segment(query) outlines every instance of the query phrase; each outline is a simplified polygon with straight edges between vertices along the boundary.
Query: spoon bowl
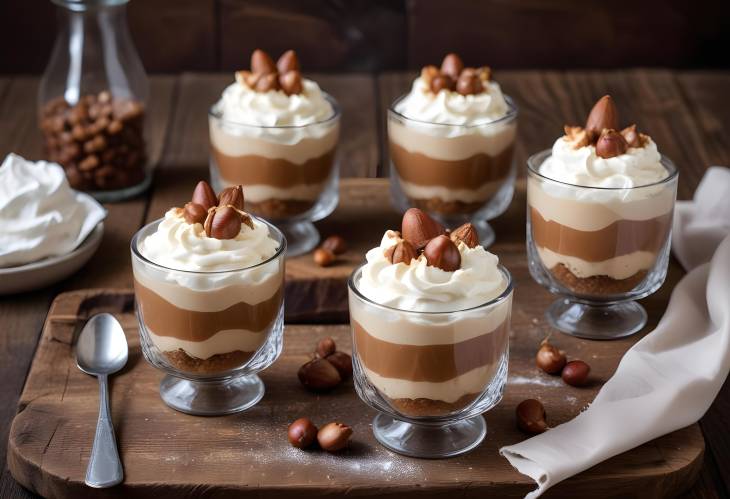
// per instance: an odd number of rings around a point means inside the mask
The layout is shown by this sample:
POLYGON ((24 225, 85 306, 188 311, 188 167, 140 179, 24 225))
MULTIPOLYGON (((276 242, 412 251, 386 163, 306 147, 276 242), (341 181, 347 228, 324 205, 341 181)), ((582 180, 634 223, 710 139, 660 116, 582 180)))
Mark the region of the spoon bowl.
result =
POLYGON ((128 359, 128 346, 124 332, 119 322, 110 314, 103 313, 94 316, 86 323, 79 337, 76 348, 77 364, 80 370, 90 375, 108 375, 116 372, 123 368, 128 359))

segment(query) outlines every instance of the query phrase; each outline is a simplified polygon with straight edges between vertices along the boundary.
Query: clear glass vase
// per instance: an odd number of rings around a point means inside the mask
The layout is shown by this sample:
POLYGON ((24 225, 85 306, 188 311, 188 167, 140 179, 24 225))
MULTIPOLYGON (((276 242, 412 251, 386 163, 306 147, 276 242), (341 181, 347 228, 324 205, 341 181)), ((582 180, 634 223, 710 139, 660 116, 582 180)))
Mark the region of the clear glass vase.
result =
POLYGON ((57 162, 64 166, 71 187, 88 192, 101 201, 116 201, 137 195, 151 183, 144 136, 145 110, 149 93, 148 79, 129 33, 126 17, 126 0, 54 0, 59 10, 59 30, 51 56, 42 78, 38 98, 39 124, 44 137, 45 155, 48 160, 57 162))

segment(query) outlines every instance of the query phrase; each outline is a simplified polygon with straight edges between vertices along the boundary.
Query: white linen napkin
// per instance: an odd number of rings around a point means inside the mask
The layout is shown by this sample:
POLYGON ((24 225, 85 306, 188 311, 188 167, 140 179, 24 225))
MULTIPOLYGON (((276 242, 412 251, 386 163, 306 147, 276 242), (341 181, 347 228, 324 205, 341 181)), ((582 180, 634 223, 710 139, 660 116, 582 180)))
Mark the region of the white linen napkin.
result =
POLYGON ((553 485, 609 458, 658 437, 689 425, 700 419, 713 402, 730 370, 730 234, 730 169, 711 167, 698 187, 693 202, 677 202, 673 231, 673 249, 681 263, 690 271, 674 289, 667 310, 656 328, 626 352, 612 378, 606 382, 589 408, 570 421, 520 443, 501 448, 500 453, 520 472, 533 478, 539 487, 525 498, 535 499, 553 485))

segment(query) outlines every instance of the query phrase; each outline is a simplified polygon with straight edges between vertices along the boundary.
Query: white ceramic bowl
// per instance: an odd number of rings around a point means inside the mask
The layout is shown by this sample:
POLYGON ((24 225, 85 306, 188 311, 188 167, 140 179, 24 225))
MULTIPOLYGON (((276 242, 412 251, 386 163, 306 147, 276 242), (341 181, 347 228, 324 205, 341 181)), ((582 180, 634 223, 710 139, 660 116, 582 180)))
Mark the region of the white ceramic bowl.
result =
POLYGON ((100 222, 81 244, 75 249, 69 253, 50 257, 34 262, 14 267, 0 268, 0 295, 5 295, 39 289, 59 281, 71 275, 80 269, 93 255, 100 245, 103 236, 104 222, 100 222))

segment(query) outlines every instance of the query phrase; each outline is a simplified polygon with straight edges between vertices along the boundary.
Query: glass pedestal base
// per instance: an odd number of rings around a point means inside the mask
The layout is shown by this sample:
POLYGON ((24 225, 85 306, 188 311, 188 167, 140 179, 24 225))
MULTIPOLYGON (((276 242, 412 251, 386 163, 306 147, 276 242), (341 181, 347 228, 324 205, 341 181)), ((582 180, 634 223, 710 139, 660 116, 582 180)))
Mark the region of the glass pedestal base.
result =
POLYGON ((421 425, 395 419, 385 414, 381 413, 374 418, 372 427, 375 438, 384 446, 394 452, 412 457, 433 459, 451 457, 471 451, 481 443, 487 434, 487 427, 484 419, 481 415, 472 418, 439 425, 421 425))
POLYGON ((236 413, 250 408, 260 401, 265 391, 264 384, 257 375, 241 376, 224 380, 212 381, 196 381, 165 375, 160 384, 160 395, 164 402, 172 408, 184 413, 200 416, 215 416, 236 413))
POLYGON ((309 221, 300 221, 289 223, 284 223, 276 220, 274 223, 284 234, 287 242, 287 257, 300 255, 310 252, 316 247, 320 240, 320 235, 314 224, 309 221))
POLYGON ((590 304, 574 301, 568 298, 561 298, 550 305, 546 312, 547 319, 551 326, 569 335, 583 338, 601 340, 609 340, 621 338, 637 333, 644 327, 647 321, 647 314, 643 307, 636 302, 632 301, 603 305, 590 304))

